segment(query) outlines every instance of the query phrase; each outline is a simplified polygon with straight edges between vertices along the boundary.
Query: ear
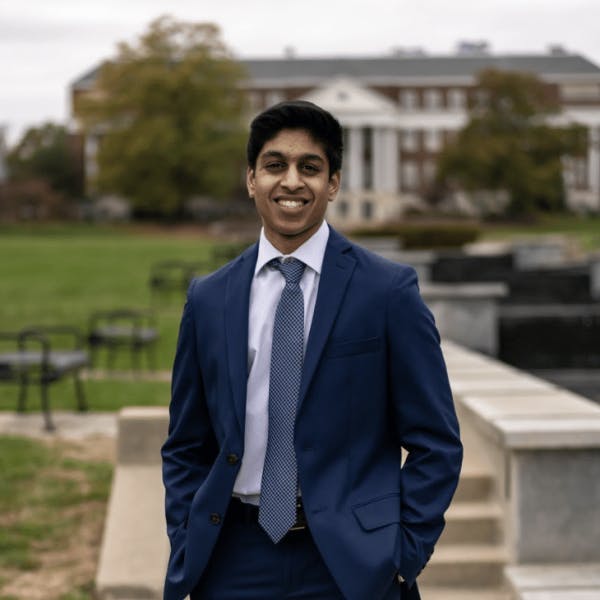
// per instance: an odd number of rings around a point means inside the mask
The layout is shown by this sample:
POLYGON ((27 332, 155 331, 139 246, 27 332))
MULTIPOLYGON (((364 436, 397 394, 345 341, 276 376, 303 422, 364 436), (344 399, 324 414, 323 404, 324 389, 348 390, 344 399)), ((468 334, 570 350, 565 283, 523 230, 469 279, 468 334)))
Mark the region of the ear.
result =
POLYGON ((341 171, 337 171, 330 176, 328 185, 329 201, 333 201, 336 197, 339 191, 341 182, 341 171))
POLYGON ((246 184, 249 197, 253 199, 255 195, 255 171, 248 165, 246 175, 246 184))

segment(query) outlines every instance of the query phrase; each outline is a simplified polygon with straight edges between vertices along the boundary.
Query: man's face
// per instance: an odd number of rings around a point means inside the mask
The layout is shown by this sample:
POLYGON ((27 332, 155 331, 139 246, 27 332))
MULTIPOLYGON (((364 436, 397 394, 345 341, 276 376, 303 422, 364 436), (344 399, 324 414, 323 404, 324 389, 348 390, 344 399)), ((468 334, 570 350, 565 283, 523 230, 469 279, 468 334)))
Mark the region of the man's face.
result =
POLYGON ((257 159, 255 169, 247 168, 247 186, 249 195, 254 198, 256 207, 262 221, 266 237, 276 248, 285 254, 291 253, 315 233, 322 223, 328 203, 334 199, 339 189, 340 179, 339 172, 330 175, 327 157, 321 145, 314 140, 308 131, 296 129, 285 129, 278 132, 277 136, 265 143, 257 159))

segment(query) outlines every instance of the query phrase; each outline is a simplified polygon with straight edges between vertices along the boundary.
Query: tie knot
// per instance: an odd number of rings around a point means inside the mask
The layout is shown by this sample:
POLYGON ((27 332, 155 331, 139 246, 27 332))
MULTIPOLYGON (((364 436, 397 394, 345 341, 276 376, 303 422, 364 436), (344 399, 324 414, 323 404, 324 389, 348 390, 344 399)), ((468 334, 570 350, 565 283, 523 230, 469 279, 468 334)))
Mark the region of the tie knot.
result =
POLYGON ((298 284, 303 274, 306 264, 295 258, 289 258, 282 261, 275 259, 271 262, 272 266, 280 271, 283 275, 286 281, 286 284, 298 284))

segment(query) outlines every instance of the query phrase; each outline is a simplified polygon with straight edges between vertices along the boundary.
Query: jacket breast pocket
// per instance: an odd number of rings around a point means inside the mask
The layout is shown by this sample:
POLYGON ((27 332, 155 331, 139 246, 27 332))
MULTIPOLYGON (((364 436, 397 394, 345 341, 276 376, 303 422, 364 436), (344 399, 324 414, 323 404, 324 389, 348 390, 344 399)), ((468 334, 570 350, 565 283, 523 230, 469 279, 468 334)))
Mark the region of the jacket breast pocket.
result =
POLYGON ((373 338, 335 342, 331 343, 326 353, 326 356, 331 358, 356 355, 375 352, 379 350, 381 346, 381 337, 371 337, 373 338))
POLYGON ((352 506, 352 509, 355 516, 362 528, 366 531, 370 531, 395 523, 401 523, 401 501, 399 493, 392 493, 363 503, 352 506))

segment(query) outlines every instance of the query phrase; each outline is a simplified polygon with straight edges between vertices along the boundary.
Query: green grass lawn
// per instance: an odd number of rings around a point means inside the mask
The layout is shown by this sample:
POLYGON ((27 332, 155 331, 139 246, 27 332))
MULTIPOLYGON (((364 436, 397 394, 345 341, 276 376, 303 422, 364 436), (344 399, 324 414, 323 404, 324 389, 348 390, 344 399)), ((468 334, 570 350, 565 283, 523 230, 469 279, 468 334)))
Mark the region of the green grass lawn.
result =
MULTIPOLYGON (((90 316, 94 311, 128 307, 141 308, 151 306, 149 282, 150 269, 154 263, 168 259, 203 260, 209 251, 211 243, 200 239, 132 235, 125 232, 106 229, 68 229, 61 232, 51 228, 33 233, 3 232, 0 238, 0 283, 3 301, 0 305, 0 330, 12 330, 31 325, 71 324, 86 330, 90 316)), ((160 338, 157 355, 159 369, 168 369, 172 362, 179 318, 184 299, 183 294, 158 311, 160 338)))
POLYGON ((0 442, 0 511, 4 525, 0 529, 0 568, 32 569, 38 564, 35 555, 35 549, 40 547, 40 538, 49 538, 44 543, 50 547, 69 536, 78 519, 61 518, 61 512, 86 502, 103 502, 107 499, 112 472, 110 463, 83 461, 64 456, 59 449, 31 440, 15 437, 1 437, 0 442))
MULTIPOLYGON (((44 572, 57 552, 62 553, 60 561, 70 554, 70 562, 77 561, 82 534, 93 541, 97 548, 100 538, 113 467, 106 461, 80 457, 80 447, 64 444, 51 444, 15 437, 0 437, 0 600, 17 597, 6 592, 6 587, 16 582, 23 572, 44 572)), ((91 594, 84 595, 93 576, 94 560, 80 576, 86 581, 70 583, 72 588, 63 599, 92 598, 91 594)), ((25 598, 28 591, 20 588, 18 598, 25 598)))
MULTIPOLYGON (((85 225, 57 225, 21 227, 0 227, 0 331, 15 331, 25 326, 44 325, 73 325, 87 331, 91 314, 95 311, 126 307, 143 308, 154 306, 160 338, 156 352, 158 370, 169 370, 172 365, 185 293, 175 294, 158 302, 152 302, 149 280, 152 265, 163 260, 179 259, 195 262, 207 260, 216 242, 187 232, 152 230, 148 228, 96 227, 85 225)), ((84 382, 91 410, 116 410, 126 405, 148 405, 167 404, 169 399, 169 384, 162 382, 112 380, 84 382)), ((75 406, 72 382, 67 380, 50 386, 51 407, 69 409, 75 406)), ((2 384, 0 388, 0 410, 12 410, 16 407, 17 386, 2 384)), ((116 370, 128 370, 131 365, 129 352, 124 349, 117 357, 116 370)), ((39 410, 39 390, 32 387, 29 402, 30 409, 39 410)), ((106 353, 101 349, 98 355, 100 369, 105 365, 106 353)), ((142 365, 147 366, 143 354, 142 365)))
MULTIPOLYGON (((90 411, 117 411, 124 406, 168 406, 170 395, 170 387, 169 382, 140 380, 121 380, 109 378, 104 380, 88 380, 84 382, 84 388, 90 411)), ((49 392, 50 403, 52 410, 66 410, 70 411, 76 409, 76 398, 73 384, 71 380, 65 379, 51 386, 49 392)), ((18 389, 17 384, 5 384, 0 387, 0 411, 14 411, 17 405, 18 389)), ((26 411, 31 412, 40 411, 40 392, 38 386, 31 386, 28 394, 26 411)))

